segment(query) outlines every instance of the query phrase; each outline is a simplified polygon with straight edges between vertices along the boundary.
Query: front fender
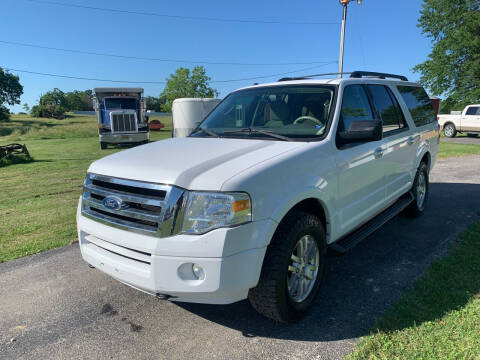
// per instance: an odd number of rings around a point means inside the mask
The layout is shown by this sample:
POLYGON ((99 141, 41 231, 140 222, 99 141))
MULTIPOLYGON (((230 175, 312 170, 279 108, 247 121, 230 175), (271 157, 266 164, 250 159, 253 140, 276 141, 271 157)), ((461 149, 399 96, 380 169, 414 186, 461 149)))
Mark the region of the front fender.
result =
MULTIPOLYGON (((333 200, 323 191, 316 188, 308 188, 284 199, 277 207, 272 214, 271 219, 274 221, 270 223, 270 228, 267 232, 268 236, 267 236, 265 245, 269 245, 278 226, 291 209, 301 202, 308 199, 316 199, 322 207, 325 215, 326 223, 326 231, 328 235, 330 232, 330 219, 331 217, 328 204, 333 200)), ((328 243, 328 236, 327 241, 328 243)))

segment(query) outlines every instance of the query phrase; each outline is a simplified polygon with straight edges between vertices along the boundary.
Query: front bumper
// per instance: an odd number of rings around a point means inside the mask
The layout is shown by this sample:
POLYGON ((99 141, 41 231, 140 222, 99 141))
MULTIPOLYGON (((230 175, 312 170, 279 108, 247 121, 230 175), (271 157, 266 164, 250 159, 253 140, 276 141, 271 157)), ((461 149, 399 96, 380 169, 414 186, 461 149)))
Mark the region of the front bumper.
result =
POLYGON ((115 144, 122 143, 137 143, 149 140, 149 132, 139 132, 137 133, 117 133, 119 134, 105 133, 99 134, 100 142, 115 144))
POLYGON ((83 217, 79 211, 77 215, 78 233, 82 256, 85 261, 101 271, 130 286, 150 294, 170 297, 170 300, 177 301, 216 304, 228 304, 245 299, 250 288, 255 287, 258 281, 266 249, 266 238, 271 220, 256 222, 233 228, 215 230, 203 235, 178 235, 166 238, 159 238, 114 228, 83 217), (190 271, 192 264, 199 264, 204 270, 206 277, 202 280, 196 280, 190 271), (257 243, 260 247, 251 247, 257 243))

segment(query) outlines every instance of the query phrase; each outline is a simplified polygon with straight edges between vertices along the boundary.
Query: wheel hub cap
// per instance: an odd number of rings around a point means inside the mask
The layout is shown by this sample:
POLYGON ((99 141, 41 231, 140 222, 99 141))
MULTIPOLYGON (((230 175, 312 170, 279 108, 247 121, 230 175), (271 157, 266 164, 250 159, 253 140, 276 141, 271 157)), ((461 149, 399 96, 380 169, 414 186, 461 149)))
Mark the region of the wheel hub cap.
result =
POLYGON ((426 192, 426 182, 425 175, 422 171, 419 175, 417 187, 417 205, 420 209, 422 207, 425 200, 426 192))
POLYGON ((318 247, 314 238, 310 235, 304 235, 297 243, 293 251, 288 268, 287 285, 289 296, 294 302, 302 302, 308 297, 312 290, 316 281, 318 274, 320 256, 318 247))

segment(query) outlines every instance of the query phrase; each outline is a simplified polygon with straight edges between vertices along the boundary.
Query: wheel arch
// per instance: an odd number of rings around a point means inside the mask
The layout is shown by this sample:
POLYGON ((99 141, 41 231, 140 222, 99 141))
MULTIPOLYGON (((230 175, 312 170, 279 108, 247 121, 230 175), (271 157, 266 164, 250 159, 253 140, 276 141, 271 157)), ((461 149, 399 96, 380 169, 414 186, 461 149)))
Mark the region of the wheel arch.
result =
POLYGON ((331 215, 326 201, 317 195, 311 192, 307 192, 290 200, 278 211, 271 217, 275 220, 275 228, 270 231, 271 236, 268 240, 268 244, 270 243, 281 222, 292 212, 299 211, 308 213, 318 217, 322 223, 325 229, 327 243, 329 243, 329 234, 331 234, 331 215))
POLYGON ((419 162, 417 167, 421 164, 419 163, 425 162, 425 163, 427 166, 428 171, 432 170, 431 169, 431 156, 430 151, 427 150, 424 154, 419 162))

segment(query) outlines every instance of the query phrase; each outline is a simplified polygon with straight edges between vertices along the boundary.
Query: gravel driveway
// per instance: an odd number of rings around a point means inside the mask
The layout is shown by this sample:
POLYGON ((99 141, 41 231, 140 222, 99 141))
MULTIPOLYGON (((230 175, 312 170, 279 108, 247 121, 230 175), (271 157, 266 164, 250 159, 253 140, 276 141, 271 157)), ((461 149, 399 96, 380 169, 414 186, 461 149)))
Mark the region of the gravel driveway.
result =
POLYGON ((304 321, 290 326, 276 324, 256 314, 246 301, 226 306, 214 306, 163 302, 125 286, 96 270, 89 269, 81 259, 78 246, 75 245, 9 262, 0 265, 0 358, 5 359, 223 359, 292 359, 338 359, 351 351, 360 337, 367 334, 376 317, 402 294, 436 257, 442 254, 463 229, 480 216, 480 156, 471 156, 463 160, 461 167, 456 159, 440 160, 431 175, 431 190, 429 206, 426 215, 417 221, 398 216, 342 258, 330 256, 326 281, 312 311, 304 321))

